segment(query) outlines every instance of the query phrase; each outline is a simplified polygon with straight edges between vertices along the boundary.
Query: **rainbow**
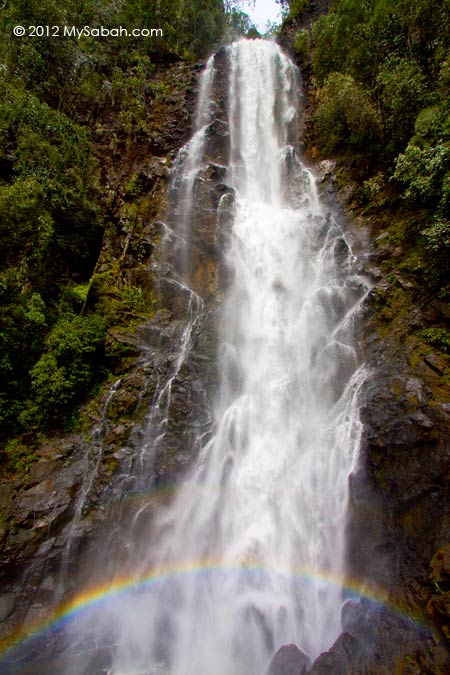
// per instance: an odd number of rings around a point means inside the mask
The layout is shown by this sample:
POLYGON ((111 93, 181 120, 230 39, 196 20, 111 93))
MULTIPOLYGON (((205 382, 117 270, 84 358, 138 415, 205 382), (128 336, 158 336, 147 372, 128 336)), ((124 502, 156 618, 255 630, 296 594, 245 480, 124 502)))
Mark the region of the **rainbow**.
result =
POLYGON ((379 605, 386 606, 398 616, 413 622, 419 627, 424 627, 423 618, 414 616, 403 608, 390 602, 387 594, 379 591, 374 592, 355 580, 342 578, 332 574, 326 574, 304 569, 283 570, 279 569, 272 569, 256 564, 233 566, 226 566, 212 560, 163 567, 156 570, 149 570, 144 573, 118 577, 109 582, 89 587, 68 601, 62 603, 52 611, 46 619, 37 621, 14 633, 0 643, 0 658, 2 658, 18 646, 43 634, 47 631, 56 629, 83 612, 95 608, 99 605, 118 598, 123 594, 149 588, 172 579, 189 575, 232 574, 243 573, 279 576, 284 579, 296 578, 306 582, 331 584, 339 587, 349 597, 363 597, 379 605))

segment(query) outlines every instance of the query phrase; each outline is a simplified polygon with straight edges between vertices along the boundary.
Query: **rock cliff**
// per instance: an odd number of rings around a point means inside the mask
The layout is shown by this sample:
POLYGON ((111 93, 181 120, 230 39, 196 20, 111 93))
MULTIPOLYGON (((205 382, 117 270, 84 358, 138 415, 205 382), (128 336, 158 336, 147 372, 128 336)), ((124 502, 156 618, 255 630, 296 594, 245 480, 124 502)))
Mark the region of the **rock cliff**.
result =
MULTIPOLYGON (((23 474, 1 477, 0 492, 2 523, 0 531, 1 578, 0 615, 1 636, 6 639, 21 626, 25 630, 61 600, 61 591, 70 595, 75 589, 91 547, 120 518, 126 523, 129 513, 117 504, 123 495, 139 494, 129 512, 136 513, 136 504, 155 509, 158 503, 146 501, 149 490, 171 486, 194 460, 189 435, 193 426, 207 437, 210 432, 210 405, 215 387, 216 313, 227 280, 217 252, 223 246, 228 219, 233 207, 233 195, 223 182, 228 140, 222 96, 216 92, 217 117, 209 132, 207 150, 210 161, 196 184, 196 226, 192 236, 191 284, 197 299, 171 281, 171 252, 164 223, 169 169, 192 124, 198 68, 176 62, 161 70, 160 79, 169 92, 148 110, 149 134, 125 144, 114 119, 105 120, 96 147, 103 164, 102 182, 110 205, 111 222, 105 233, 91 291, 108 298, 108 282, 140 287, 144 301, 141 312, 130 312, 130 329, 111 332, 111 342, 122 351, 114 376, 82 410, 83 428, 78 432, 46 438, 36 450, 36 459, 23 474), (175 359, 194 303, 197 317, 192 324, 192 350, 178 366, 175 359), (160 432, 165 438, 157 456, 135 457, 144 437, 160 432), (133 467, 137 461, 148 462, 149 473, 137 486, 133 480, 133 467), (161 399, 160 416, 148 412, 168 382, 171 394, 161 399), (140 226, 132 228, 128 217, 130 204, 140 209, 140 226), (61 569, 68 584, 62 586, 61 569)), ((361 402, 364 437, 361 458, 351 480, 351 512, 349 526, 349 576, 386 604, 351 600, 343 607, 343 632, 333 647, 312 665, 292 644, 275 656, 268 672, 289 675, 302 671, 317 675, 447 673, 450 665, 445 639, 449 637, 450 517, 448 506, 450 470, 450 399, 448 360, 430 350, 422 353, 414 336, 434 311, 448 323, 448 308, 435 299, 423 296, 410 277, 393 265, 387 275, 380 265, 384 259, 396 260, 396 248, 380 234, 384 224, 363 216, 352 201, 351 175, 343 189, 339 169, 327 167, 322 180, 323 195, 346 212, 361 246, 358 255, 362 272, 372 280, 373 289, 366 299, 363 325, 359 329, 360 353, 370 371, 361 402)), ((36 647, 32 643, 17 657, 27 663, 36 647)), ((217 52, 217 69, 223 68, 223 52, 217 52)))

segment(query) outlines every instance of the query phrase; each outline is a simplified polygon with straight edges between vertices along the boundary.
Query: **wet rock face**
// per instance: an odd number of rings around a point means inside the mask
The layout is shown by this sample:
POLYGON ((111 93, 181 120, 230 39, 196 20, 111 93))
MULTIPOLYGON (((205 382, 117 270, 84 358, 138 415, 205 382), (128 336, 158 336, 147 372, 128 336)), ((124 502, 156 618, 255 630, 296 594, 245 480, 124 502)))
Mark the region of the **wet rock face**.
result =
POLYGON ((229 60, 228 51, 226 47, 222 47, 215 55, 214 60, 214 67, 216 72, 213 85, 212 97, 214 108, 214 120, 208 129, 205 153, 207 160, 223 166, 227 166, 229 158, 230 146, 228 123, 228 102, 227 98, 228 86, 229 60))
POLYGON ((178 62, 166 69, 162 68, 163 82, 168 83, 171 91, 170 95, 163 100, 156 96, 148 113, 149 117, 150 139, 142 139, 145 143, 141 149, 146 158, 153 155, 157 157, 177 150, 188 139, 192 122, 192 116, 195 110, 198 75, 199 66, 190 67, 182 62, 178 62), (168 73, 169 77, 165 77, 168 73))
POLYGON ((295 645, 283 645, 274 656, 266 675, 391 675, 395 673, 403 673, 407 675, 421 675, 428 672, 443 675, 447 674, 448 655, 445 649, 437 645, 428 629, 413 620, 403 617, 378 603, 361 598, 347 601, 343 606, 342 615, 343 631, 328 650, 319 655, 312 665, 310 659, 295 645))
POLYGON ((37 590, 42 584, 43 597, 53 590, 48 575, 61 553, 64 543, 63 529, 73 516, 76 500, 81 486, 84 467, 84 448, 80 439, 73 435, 64 439, 55 439, 54 445, 47 444, 40 448, 38 460, 31 466, 25 486, 19 480, 11 482, 4 481, 0 488, 2 496, 2 515, 4 519, 3 538, 1 544, 1 554, 2 562, 0 576, 3 592, 0 596, 0 637, 7 636, 22 619, 27 606, 34 601, 37 590), (43 582, 47 576, 47 585, 43 582))
MULTIPOLYGON (((364 430, 361 464, 367 471, 368 485, 375 489, 376 499, 384 512, 382 519, 384 533, 381 538, 370 541, 372 563, 368 557, 367 573, 373 577, 377 572, 377 550, 390 559, 391 581, 404 583, 406 578, 423 577, 424 563, 429 561, 438 546, 449 540, 450 516, 445 505, 447 498, 450 456, 447 439, 450 426, 450 416, 430 399, 431 393, 423 381, 413 376, 399 355, 396 359, 385 348, 384 353, 375 356, 371 375, 366 384, 361 412, 364 430)), ((355 548, 352 563, 358 567, 357 552, 355 548)), ((364 496, 359 495, 360 504, 364 504, 364 496)), ((365 503, 369 509, 369 495, 365 503)))
MULTIPOLYGON (((116 384, 82 412, 85 430, 78 434, 56 436, 35 449, 37 460, 22 474, 13 479, 8 476, 0 480, 0 579, 2 583, 0 598, 0 638, 9 635, 25 620, 25 624, 51 612, 61 578, 61 566, 64 560, 67 598, 75 589, 78 574, 82 578, 86 571, 79 568, 84 555, 110 518, 116 518, 118 513, 105 507, 130 487, 127 476, 135 460, 136 450, 146 432, 147 415, 161 382, 166 381, 172 371, 181 331, 185 321, 185 298, 178 302, 173 294, 167 305, 160 301, 161 311, 138 317, 141 325, 132 331, 111 330, 111 340, 125 346, 127 356, 118 371, 116 384)), ((143 295, 153 301, 157 294, 153 264, 162 236, 160 219, 164 217, 170 160, 190 135, 193 121, 199 68, 177 63, 159 74, 171 92, 170 97, 155 99, 147 114, 149 136, 125 147, 123 141, 114 149, 99 137, 96 151, 102 164, 102 179, 111 213, 111 226, 106 229, 97 269, 100 274, 109 273, 119 289, 129 285, 140 286, 143 295), (136 188, 142 213, 142 226, 131 228, 124 215, 133 196, 124 189, 131 178, 136 188)), ((192 350, 174 380, 166 437, 153 461, 150 479, 155 484, 173 484, 192 462, 191 437, 195 430, 207 435, 210 422, 209 398, 214 388, 216 375, 211 364, 215 353, 213 312, 206 307, 192 334, 192 350)), ((198 238, 198 276, 203 264, 215 268, 217 255, 210 237, 216 237, 207 208, 216 209, 224 191, 223 185, 204 203, 205 220, 198 238)), ((222 168, 214 164, 203 178, 221 184, 224 176, 222 168)), ((222 159, 226 156, 211 130, 211 145, 222 159)), ((121 139, 121 128, 110 128, 121 139)))
POLYGON ((322 654, 315 661, 310 671, 308 671, 309 675, 329 675, 333 672, 333 675, 347 675, 350 673, 362 672, 357 670, 362 665, 361 650, 360 646, 357 640, 347 633, 342 633, 329 651, 322 654))
POLYGON ((183 148, 176 162, 180 161, 179 168, 175 167, 175 172, 170 194, 170 203, 167 216, 168 221, 175 231, 184 223, 180 230, 181 239, 174 241, 169 261, 176 269, 184 267, 187 284, 206 301, 214 301, 214 297, 222 290, 226 275, 223 269, 221 255, 231 223, 234 198, 233 191, 226 185, 227 171, 230 149, 230 141, 228 123, 228 82, 229 58, 227 48, 221 48, 214 57, 214 77, 212 85, 210 106, 211 120, 206 128, 201 157, 201 167, 195 177, 192 187, 192 192, 185 193, 187 180, 183 173, 183 148), (189 248, 189 262, 186 261, 186 240, 189 248))
POLYGON ((308 672, 308 675, 390 675, 394 673, 404 673, 410 675, 420 675, 426 672, 446 673, 446 669, 433 671, 427 670, 435 660, 445 664, 445 651, 437 648, 429 632, 416 626, 411 622, 395 616, 381 608, 375 609, 378 615, 375 622, 376 630, 371 627, 372 617, 366 616, 370 621, 365 621, 363 615, 363 627, 352 626, 359 634, 359 638, 346 631, 341 634, 329 650, 318 657, 308 672))
POLYGON ((431 619, 435 621, 440 628, 447 639, 450 640, 450 543, 436 551, 430 563, 430 580, 433 585, 433 593, 430 598, 427 605, 427 610, 431 619))
POLYGON ((226 244, 233 214, 234 200, 234 191, 223 183, 227 169, 223 166, 213 163, 209 163, 199 174, 194 187, 194 205, 192 219, 190 269, 189 282, 193 289, 206 299, 213 299, 213 296, 223 289, 223 284, 226 277, 222 260, 222 254, 223 248, 226 244))
MULTIPOLYGON (((434 394, 420 369, 412 370, 405 357, 407 353, 393 341, 385 340, 382 345, 374 333, 367 343, 367 363, 370 374, 366 381, 361 400, 361 418, 364 424, 360 463, 350 478, 349 575, 386 594, 394 605, 403 607, 405 615, 422 616, 422 622, 427 622, 426 608, 437 626, 443 627, 446 601, 442 592, 433 608, 433 588, 429 578, 429 563, 438 548, 445 546, 450 537, 450 512, 448 508, 450 469, 449 438, 450 416, 444 406, 436 404, 434 394)), ((343 627, 363 645, 372 644, 375 648, 372 659, 382 674, 397 664, 417 664, 411 673, 429 672, 425 669, 437 659, 436 673, 445 673, 450 666, 450 658, 445 649, 436 656, 436 645, 427 631, 404 624, 386 611, 377 616, 363 606, 354 607, 348 605, 343 612, 343 627)))
POLYGON ((342 607, 341 620, 343 631, 349 634, 366 646, 367 650, 372 650, 376 642, 376 637, 379 625, 380 613, 380 607, 365 598, 355 599, 347 600, 342 607))
POLYGON ((212 431, 211 401, 217 386, 217 375, 215 363, 216 345, 215 316, 212 311, 205 310, 193 328, 191 347, 179 371, 173 380, 171 387, 170 402, 167 412, 167 433, 158 447, 153 466, 155 481, 173 485, 192 463, 196 453, 200 449, 197 444, 199 436, 206 442, 212 431))
MULTIPOLYGON (((384 298, 393 285, 402 292, 412 293, 410 280, 396 272, 387 280, 379 261, 396 256, 386 234, 371 243, 368 237, 363 248, 355 248, 362 274, 369 274, 374 285, 362 306, 362 320, 357 330, 361 356, 368 374, 360 396, 360 416, 364 426, 359 461, 350 476, 349 522, 347 531, 348 553, 348 576, 401 609, 402 615, 420 617, 419 621, 427 625, 431 616, 439 643, 439 627, 445 636, 447 592, 446 583, 435 596, 429 565, 434 555, 450 541, 450 511, 447 506, 450 484, 449 423, 448 388, 442 375, 444 367, 430 351, 420 354, 409 341, 428 310, 430 300, 401 306, 403 313, 390 332, 386 330, 384 298), (437 603, 433 609, 433 597, 437 603)), ((430 672, 442 674, 450 672, 450 659, 446 648, 434 643, 427 631, 403 624, 394 613, 366 608, 358 602, 357 608, 348 603, 342 616, 344 630, 357 640, 370 666, 352 666, 350 672, 390 673, 394 672, 415 673, 430 672), (371 655, 366 652, 369 644, 375 646, 371 655)), ((336 192, 332 181, 334 168, 331 162, 321 166, 322 180, 321 189, 334 205, 336 192)), ((343 250, 336 249, 337 262, 343 250)))
POLYGON ((281 646, 280 648, 273 657, 270 663, 265 675, 305 675, 308 671, 311 665, 311 661, 308 656, 301 651, 295 644, 290 644, 281 646))

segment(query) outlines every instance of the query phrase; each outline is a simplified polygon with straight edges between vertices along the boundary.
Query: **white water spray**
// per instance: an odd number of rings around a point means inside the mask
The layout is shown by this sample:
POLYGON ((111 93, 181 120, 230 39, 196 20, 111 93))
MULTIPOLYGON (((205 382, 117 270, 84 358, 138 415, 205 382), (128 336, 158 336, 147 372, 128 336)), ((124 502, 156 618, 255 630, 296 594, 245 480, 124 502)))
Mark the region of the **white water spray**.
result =
MULTIPOLYGON (((299 98, 297 69, 275 44, 263 41, 241 41, 228 47, 228 123, 231 149, 226 181, 235 194, 235 214, 224 257, 230 281, 219 327, 221 385, 215 403, 215 435, 200 452, 195 466, 169 506, 161 508, 151 529, 147 553, 133 561, 137 579, 150 569, 159 579, 148 590, 138 589, 98 618, 115 643, 112 673, 119 675, 166 673, 172 675, 263 675, 274 652, 284 643, 294 642, 312 658, 331 646, 341 630, 342 580, 345 574, 345 532, 349 476, 358 452, 361 429, 356 398, 365 374, 357 366, 351 331, 356 307, 366 288, 352 270, 353 258, 344 236, 332 216, 321 206, 313 177, 295 152, 299 98)), ((203 74, 196 132, 176 160, 173 194, 179 194, 171 215, 178 229, 174 236, 183 253, 177 256, 180 275, 186 274, 196 178, 205 163, 205 139, 213 114, 211 95, 215 74, 212 58, 203 74)), ((184 339, 180 358, 184 359, 188 344, 184 339)), ((132 542, 126 544, 133 559, 132 542)))

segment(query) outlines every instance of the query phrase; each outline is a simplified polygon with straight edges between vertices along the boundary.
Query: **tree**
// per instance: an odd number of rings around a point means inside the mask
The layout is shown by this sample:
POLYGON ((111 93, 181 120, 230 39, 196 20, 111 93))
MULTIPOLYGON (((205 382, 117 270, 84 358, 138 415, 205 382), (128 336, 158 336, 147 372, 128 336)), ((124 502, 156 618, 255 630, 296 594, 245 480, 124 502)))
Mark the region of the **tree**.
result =
POLYGON ((393 149, 398 150, 404 148, 413 131, 415 120, 418 112, 423 106, 427 99, 426 83, 425 78, 419 66, 413 61, 406 59, 401 59, 391 56, 386 59, 379 71, 377 77, 378 90, 386 129, 393 149))
POLYGON ((339 73, 331 73, 327 78, 319 96, 319 102, 316 113, 317 127, 320 135, 319 142, 322 149, 329 152, 344 148, 346 144, 355 147, 374 148, 380 138, 381 128, 378 113, 368 94, 361 86, 357 84, 352 76, 339 73))

